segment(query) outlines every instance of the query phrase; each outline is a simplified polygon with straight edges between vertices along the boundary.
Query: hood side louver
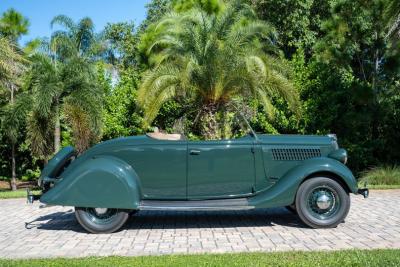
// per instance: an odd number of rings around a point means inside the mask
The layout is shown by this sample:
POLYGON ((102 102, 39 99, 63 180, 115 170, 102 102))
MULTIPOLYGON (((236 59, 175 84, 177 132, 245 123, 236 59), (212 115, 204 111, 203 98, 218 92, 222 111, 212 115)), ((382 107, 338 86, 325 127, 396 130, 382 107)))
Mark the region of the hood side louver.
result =
POLYGON ((321 153, 320 149, 316 148, 293 148, 287 149, 273 148, 272 151, 273 160, 284 161, 300 161, 311 158, 320 157, 321 153))

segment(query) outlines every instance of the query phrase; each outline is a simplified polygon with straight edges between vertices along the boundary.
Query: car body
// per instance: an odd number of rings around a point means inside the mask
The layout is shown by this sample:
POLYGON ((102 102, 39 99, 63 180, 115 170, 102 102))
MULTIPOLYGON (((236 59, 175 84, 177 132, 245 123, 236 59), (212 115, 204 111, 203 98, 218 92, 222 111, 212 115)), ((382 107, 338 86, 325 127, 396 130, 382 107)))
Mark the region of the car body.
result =
POLYGON ((127 214, 140 210, 231 210, 278 207, 288 207, 296 211, 305 223, 313 227, 332 227, 343 221, 349 209, 350 204, 349 193, 368 195, 367 189, 358 189, 356 180, 351 171, 346 167, 347 155, 346 151, 338 147, 336 136, 288 135, 261 135, 253 133, 240 138, 227 140, 194 141, 188 140, 179 135, 157 134, 119 138, 100 143, 78 157, 73 147, 66 147, 56 154, 43 169, 39 182, 43 189, 40 201, 47 205, 75 206, 77 218, 84 228, 93 233, 113 232, 123 225, 127 218, 127 214), (305 191, 306 196, 299 200, 299 192, 305 191), (328 210, 333 214, 325 215, 328 210))

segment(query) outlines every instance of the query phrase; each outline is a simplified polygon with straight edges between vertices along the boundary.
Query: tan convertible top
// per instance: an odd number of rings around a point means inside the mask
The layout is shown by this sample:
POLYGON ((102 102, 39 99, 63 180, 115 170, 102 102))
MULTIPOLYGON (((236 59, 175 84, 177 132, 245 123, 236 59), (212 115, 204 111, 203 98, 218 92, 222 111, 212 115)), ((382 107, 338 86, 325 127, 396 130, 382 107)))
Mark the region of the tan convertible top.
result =
POLYGON ((170 134, 158 132, 154 132, 152 133, 147 133, 146 135, 152 138, 160 140, 175 140, 173 141, 181 140, 185 140, 185 137, 181 134, 170 134))

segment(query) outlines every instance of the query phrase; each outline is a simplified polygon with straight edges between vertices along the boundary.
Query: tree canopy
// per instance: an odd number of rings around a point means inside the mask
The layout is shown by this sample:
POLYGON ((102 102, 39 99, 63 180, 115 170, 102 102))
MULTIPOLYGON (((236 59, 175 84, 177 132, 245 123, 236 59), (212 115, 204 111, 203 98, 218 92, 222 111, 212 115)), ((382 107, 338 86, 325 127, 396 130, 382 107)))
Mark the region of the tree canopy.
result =
POLYGON ((138 94, 138 100, 144 108, 145 120, 151 122, 156 116, 162 105, 168 100, 175 98, 183 97, 191 100, 192 109, 198 110, 201 137, 210 138, 216 138, 221 135, 218 131, 217 112, 226 110, 234 98, 241 97, 255 97, 259 99, 269 113, 273 112, 271 97, 275 95, 280 95, 289 103, 291 108, 295 109, 297 104, 296 92, 287 77, 287 73, 277 54, 264 52, 275 50, 275 30, 267 23, 257 19, 249 6, 236 2, 225 7, 223 11, 216 13, 209 13, 200 8, 193 8, 181 13, 172 12, 161 19, 154 28, 153 41, 149 43, 146 52, 150 55, 149 60, 153 67, 145 73, 138 94))

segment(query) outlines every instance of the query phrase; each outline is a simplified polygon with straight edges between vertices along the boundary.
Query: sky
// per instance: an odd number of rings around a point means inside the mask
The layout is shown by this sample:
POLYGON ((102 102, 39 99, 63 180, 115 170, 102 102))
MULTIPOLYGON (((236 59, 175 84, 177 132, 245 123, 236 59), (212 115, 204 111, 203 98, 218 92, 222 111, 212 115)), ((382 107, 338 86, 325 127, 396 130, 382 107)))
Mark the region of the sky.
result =
POLYGON ((96 31, 100 31, 109 22, 114 22, 133 21, 137 27, 146 15, 146 10, 145 6, 150 0, 62 0, 0 0, 0 14, 12 7, 30 20, 29 34, 21 37, 19 41, 21 45, 37 37, 50 37, 52 30, 50 27, 50 22, 54 16, 62 14, 70 17, 75 21, 87 16, 92 19, 96 27, 96 31))

